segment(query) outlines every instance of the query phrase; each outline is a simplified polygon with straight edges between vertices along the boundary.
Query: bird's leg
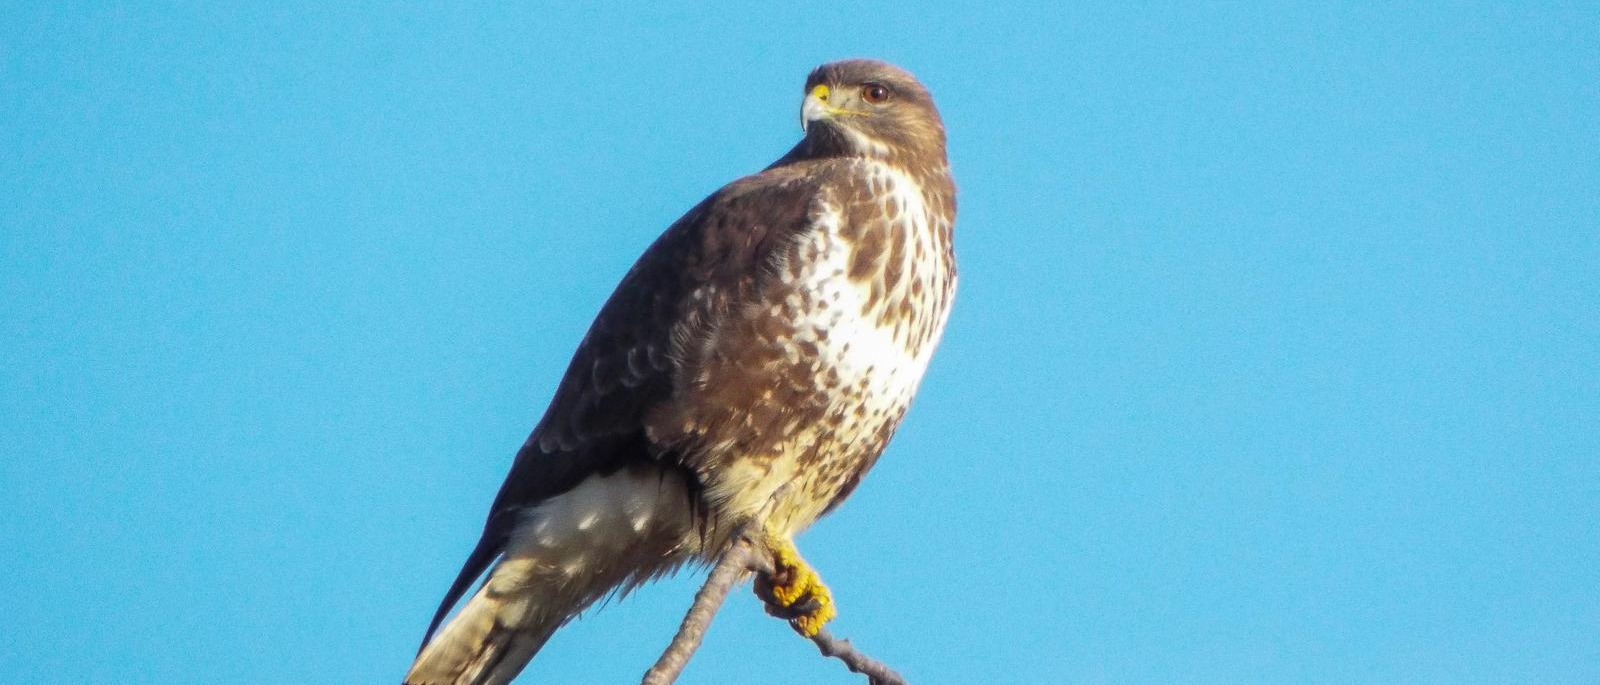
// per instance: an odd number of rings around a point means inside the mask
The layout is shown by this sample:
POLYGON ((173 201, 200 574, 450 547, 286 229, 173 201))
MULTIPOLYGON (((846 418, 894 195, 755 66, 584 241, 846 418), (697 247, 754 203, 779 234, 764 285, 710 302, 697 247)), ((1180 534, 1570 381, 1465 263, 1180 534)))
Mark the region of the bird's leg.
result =
POLYGON ((806 638, 814 637, 838 614, 829 590, 822 582, 816 571, 801 557, 792 540, 785 536, 768 534, 764 544, 773 556, 774 570, 769 574, 757 574, 754 584, 755 592, 763 601, 769 614, 789 621, 792 628, 806 638))

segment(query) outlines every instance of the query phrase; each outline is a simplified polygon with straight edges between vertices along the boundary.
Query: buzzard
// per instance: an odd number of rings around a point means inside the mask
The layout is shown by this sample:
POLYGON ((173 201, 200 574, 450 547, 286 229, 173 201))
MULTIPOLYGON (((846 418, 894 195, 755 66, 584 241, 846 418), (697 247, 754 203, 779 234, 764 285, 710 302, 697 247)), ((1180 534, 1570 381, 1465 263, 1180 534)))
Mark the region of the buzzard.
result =
POLYGON ((674 223, 641 256, 603 307, 579 346, 545 414, 519 451, 487 517, 482 536, 442 602, 405 682, 411 685, 508 683, 557 629, 595 601, 694 562, 714 561, 738 529, 757 525, 779 571, 756 588, 765 603, 803 635, 813 636, 836 614, 830 593, 794 547, 793 538, 846 499, 879 457, 907 411, 947 322, 956 283, 952 236, 956 207, 942 122, 928 91, 910 73, 886 63, 856 59, 820 66, 805 81, 801 140, 772 166, 719 189, 674 223), (439 630, 450 610, 486 570, 486 580, 454 618, 439 630))

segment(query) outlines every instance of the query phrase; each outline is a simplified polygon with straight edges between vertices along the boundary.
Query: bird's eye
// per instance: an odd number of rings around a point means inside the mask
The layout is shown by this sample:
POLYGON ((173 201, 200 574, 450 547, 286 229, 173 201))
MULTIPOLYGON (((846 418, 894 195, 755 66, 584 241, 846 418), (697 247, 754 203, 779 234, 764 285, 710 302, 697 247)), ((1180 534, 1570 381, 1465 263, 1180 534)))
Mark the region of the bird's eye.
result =
POLYGON ((876 83, 868 83, 863 86, 861 90, 861 96, 864 101, 870 104, 876 105, 882 104, 890 99, 890 91, 886 86, 876 83))

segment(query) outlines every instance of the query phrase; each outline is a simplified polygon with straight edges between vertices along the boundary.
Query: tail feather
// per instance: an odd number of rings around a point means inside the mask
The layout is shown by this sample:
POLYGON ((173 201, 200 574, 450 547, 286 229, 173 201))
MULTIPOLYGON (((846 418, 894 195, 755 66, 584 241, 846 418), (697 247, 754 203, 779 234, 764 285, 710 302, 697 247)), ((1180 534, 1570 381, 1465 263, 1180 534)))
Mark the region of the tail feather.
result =
POLYGON ((498 685, 510 682, 532 658, 559 626, 566 621, 568 612, 559 607, 547 604, 537 608, 532 605, 534 598, 525 588, 510 587, 511 592, 497 591, 496 585, 515 584, 495 581, 506 581, 514 571, 497 567, 496 572, 450 623, 427 642, 405 680, 406 685, 498 685))
POLYGON ((450 611, 470 587, 472 583, 478 579, 499 554, 505 538, 492 532, 498 527, 491 521, 438 607, 428 627, 418 651, 419 655, 427 646, 450 611))
POLYGON ((499 551, 499 543, 479 543, 436 616, 430 634, 405 680, 406 685, 505 685, 523 669, 556 630, 603 596, 678 566, 692 554, 693 529, 685 482, 678 473, 654 468, 634 468, 592 477, 530 510, 505 540, 503 553, 480 588, 453 619, 433 633, 456 600, 499 551))

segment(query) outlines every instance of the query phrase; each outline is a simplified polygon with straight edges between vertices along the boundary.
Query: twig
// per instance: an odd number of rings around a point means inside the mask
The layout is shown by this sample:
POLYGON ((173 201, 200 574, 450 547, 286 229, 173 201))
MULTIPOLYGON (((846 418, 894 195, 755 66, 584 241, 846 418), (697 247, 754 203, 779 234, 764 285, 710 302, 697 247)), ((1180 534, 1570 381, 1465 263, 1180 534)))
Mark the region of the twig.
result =
POLYGON ((642 685, 673 685, 702 642, 709 625, 733 587, 750 567, 754 544, 745 534, 736 537, 711 571, 706 582, 698 592, 676 635, 656 663, 645 675, 642 685))
MULTIPOLYGON (((736 535, 711 572, 706 582, 698 592, 676 635, 656 663, 645 675, 642 685, 673 685, 702 642, 711 622, 733 588, 747 572, 771 574, 775 571, 771 560, 757 553, 757 544, 746 531, 736 535)), ((810 638, 823 655, 841 660, 851 672, 867 675, 870 685, 909 685, 902 677, 886 665, 861 653, 847 640, 837 639, 825 630, 810 638)))
POLYGON ((858 650, 847 640, 835 638, 824 629, 815 636, 810 638, 824 656, 836 658, 842 661, 851 672, 863 674, 868 677, 870 685, 909 685, 901 676, 885 664, 869 657, 858 650))

